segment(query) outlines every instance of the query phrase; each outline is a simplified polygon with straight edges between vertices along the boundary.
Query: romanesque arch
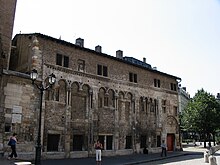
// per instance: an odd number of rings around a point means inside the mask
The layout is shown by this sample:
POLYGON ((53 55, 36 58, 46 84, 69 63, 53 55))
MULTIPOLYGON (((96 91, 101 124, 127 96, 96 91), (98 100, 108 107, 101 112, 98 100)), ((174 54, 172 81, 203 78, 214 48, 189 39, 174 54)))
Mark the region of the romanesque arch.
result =
POLYGON ((106 94, 107 92, 108 102, 108 106, 112 108, 116 107, 115 106, 115 93, 113 89, 111 89, 107 90, 106 94))
POLYGON ((125 96, 124 92, 120 91, 118 94, 118 110, 119 122, 123 122, 124 120, 124 114, 123 116, 125 107, 124 104, 124 94, 125 96))
POLYGON ((66 82, 64 82, 66 81, 62 79, 58 81, 55 86, 54 91, 54 100, 57 101, 64 103, 66 103, 67 86, 66 82))
POLYGON ((98 95, 98 108, 100 108, 106 106, 107 106, 108 102, 107 101, 109 100, 105 99, 106 97, 105 98, 106 89, 103 87, 102 86, 99 90, 98 95))
POLYGON ((128 127, 132 121, 132 111, 133 113, 132 108, 132 100, 133 96, 132 93, 128 92, 126 95, 125 100, 125 122, 126 120, 128 127))
POLYGON ((177 119, 173 116, 170 115, 169 117, 168 115, 165 121, 168 134, 169 133, 173 133, 174 134, 178 133, 178 123, 177 119))
POLYGON ((89 93, 90 88, 89 85, 85 84, 82 84, 77 82, 73 82, 71 86, 71 111, 72 115, 71 115, 73 120, 80 119, 86 119, 88 114, 88 109, 90 102, 90 91, 89 93))

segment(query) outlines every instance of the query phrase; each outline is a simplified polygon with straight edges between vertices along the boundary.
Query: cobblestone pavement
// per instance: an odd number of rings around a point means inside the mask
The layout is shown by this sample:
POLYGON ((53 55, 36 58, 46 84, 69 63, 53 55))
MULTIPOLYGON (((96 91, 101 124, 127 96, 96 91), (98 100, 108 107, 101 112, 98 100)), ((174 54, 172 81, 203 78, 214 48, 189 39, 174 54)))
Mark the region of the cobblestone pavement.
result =
MULTIPOLYGON (((164 164, 171 165, 190 165, 189 162, 193 165, 197 165, 197 164, 201 165, 204 164, 209 165, 206 163, 204 163, 203 153, 207 150, 201 147, 203 146, 199 146, 195 147, 191 144, 192 145, 185 145, 183 151, 177 152, 168 152, 168 153, 167 157, 160 157, 160 153, 144 155, 145 154, 135 154, 131 155, 121 156, 103 157, 102 165, 135 165, 133 164, 148 165, 164 164)), ((42 160, 42 165, 63 165, 61 164, 70 165, 76 164, 79 165, 95 165, 95 158, 91 157, 89 158, 68 159, 50 160, 42 160)), ((24 160, 8 160, 5 158, 0 158, 0 165, 14 165, 15 161, 16 162, 26 161, 24 160)), ((220 162, 219 157, 220 159, 220 152, 218 155, 218 162, 220 162)))
MULTIPOLYGON (((201 155, 186 155, 179 157, 175 157, 168 159, 166 159, 158 161, 151 162, 147 163, 142 163, 138 165, 209 165, 209 163, 205 163, 204 161, 204 157, 201 155)), ((217 162, 218 165, 220 165, 220 152, 216 155, 215 155, 217 162)))
MULTIPOLYGON (((203 146, 199 145, 201 146, 195 146, 197 147, 191 146, 184 148, 184 151, 189 152, 191 153, 182 156, 169 158, 170 159, 166 159, 155 161, 149 162, 138 164, 141 165, 209 165, 209 163, 205 163, 204 155, 201 153, 203 153, 207 150, 201 147, 203 146)), ((217 165, 220 165, 220 151, 218 151, 213 155, 216 157, 216 161, 217 165)))

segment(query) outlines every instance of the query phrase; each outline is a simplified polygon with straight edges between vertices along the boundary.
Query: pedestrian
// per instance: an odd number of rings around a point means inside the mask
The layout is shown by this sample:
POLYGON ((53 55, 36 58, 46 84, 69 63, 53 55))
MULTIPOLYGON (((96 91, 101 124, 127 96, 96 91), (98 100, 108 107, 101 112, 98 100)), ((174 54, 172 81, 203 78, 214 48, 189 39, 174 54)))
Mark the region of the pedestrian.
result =
POLYGON ((94 145, 94 147, 96 151, 96 163, 97 165, 101 165, 101 151, 103 148, 103 147, 99 140, 97 140, 97 141, 94 145))
POLYGON ((161 156, 162 157, 164 153, 165 157, 167 156, 167 147, 165 141, 166 140, 162 140, 161 149, 162 147, 161 156))
POLYGON ((16 150, 17 138, 16 139, 17 135, 16 133, 13 133, 13 137, 12 135, 9 139, 9 143, 7 144, 11 146, 12 153, 11 151, 11 153, 8 157, 8 159, 10 159, 14 157, 16 160, 17 156, 16 150))
POLYGON ((196 140, 194 138, 193 143, 195 148, 197 145, 196 144, 196 140))
POLYGON ((148 150, 146 146, 145 146, 143 150, 143 154, 148 154, 148 150))

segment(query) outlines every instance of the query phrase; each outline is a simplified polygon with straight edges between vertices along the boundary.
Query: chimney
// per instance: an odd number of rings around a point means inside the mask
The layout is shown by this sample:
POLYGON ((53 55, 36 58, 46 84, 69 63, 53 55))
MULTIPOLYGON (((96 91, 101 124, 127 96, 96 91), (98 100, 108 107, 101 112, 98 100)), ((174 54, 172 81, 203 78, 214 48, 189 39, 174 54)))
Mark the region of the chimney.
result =
POLYGON ((123 59, 123 51, 119 50, 117 50, 116 53, 116 58, 123 59))
POLYGON ((102 51, 102 47, 99 45, 98 44, 95 48, 95 51, 101 53, 102 51))
POLYGON ((153 67, 153 70, 157 70, 157 67, 153 67))
POLYGON ((76 42, 75 44, 81 47, 84 47, 84 39, 80 38, 78 38, 77 37, 76 42))
POLYGON ((146 58, 144 56, 143 61, 145 64, 146 62, 146 58))

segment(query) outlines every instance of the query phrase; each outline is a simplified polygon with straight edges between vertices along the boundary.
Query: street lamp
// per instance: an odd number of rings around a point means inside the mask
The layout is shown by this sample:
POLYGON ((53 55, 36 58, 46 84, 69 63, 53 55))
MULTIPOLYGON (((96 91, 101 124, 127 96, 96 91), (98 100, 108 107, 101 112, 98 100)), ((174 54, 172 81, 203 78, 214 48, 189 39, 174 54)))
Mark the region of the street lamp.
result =
POLYGON ((135 124, 132 129, 133 131, 133 152, 136 153, 136 131, 135 124))
POLYGON ((180 151, 184 150, 182 148, 182 130, 181 132, 182 125, 181 121, 182 115, 180 111, 179 114, 179 137, 180 151))
POLYGON ((38 130, 37 143, 35 153, 35 165, 41 165, 41 126, 42 110, 42 104, 43 92, 49 88, 55 83, 56 79, 55 75, 53 73, 48 76, 49 84, 50 85, 45 86, 43 85, 43 81, 39 84, 35 83, 36 78, 37 80, 38 74, 38 73, 36 69, 33 69, 31 73, 30 72, 30 77, 32 80, 32 84, 36 86, 40 91, 40 104, 39 121, 38 130))

